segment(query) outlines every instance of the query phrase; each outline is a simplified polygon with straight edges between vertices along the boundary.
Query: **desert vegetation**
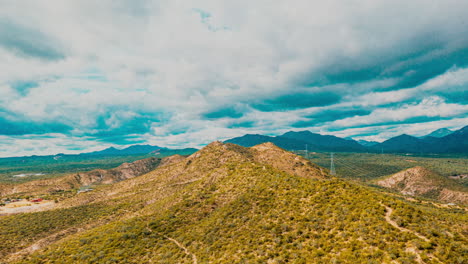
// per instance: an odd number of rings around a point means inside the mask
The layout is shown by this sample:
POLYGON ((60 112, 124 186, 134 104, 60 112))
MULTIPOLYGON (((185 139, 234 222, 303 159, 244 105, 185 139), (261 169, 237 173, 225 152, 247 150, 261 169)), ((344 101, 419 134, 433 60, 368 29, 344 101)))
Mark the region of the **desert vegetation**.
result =
MULTIPOLYGON (((35 219, 50 217, 63 222, 61 229, 80 226, 84 229, 66 236, 57 243, 51 243, 42 249, 11 262, 22 263, 42 263, 47 262, 70 263, 194 263, 194 259, 202 263, 395 263, 463 263, 467 256, 466 224, 468 219, 463 209, 448 209, 414 203, 344 179, 334 178, 322 173, 326 170, 298 158, 296 167, 309 166, 308 174, 287 173, 283 161, 295 156, 271 146, 254 150, 219 144, 209 146, 186 159, 174 162, 145 175, 109 186, 105 186, 98 192, 91 192, 64 202, 64 206, 72 207, 52 211, 29 214, 20 217, 35 219), (82 217, 73 222, 62 221, 62 217, 73 211, 82 217), (404 232, 387 221, 387 207, 392 209, 390 217, 397 225, 413 232, 404 232), (268 152, 269 160, 261 159, 262 153, 268 152), (90 227, 89 222, 99 223, 90 227)), ((11 231, 3 236, 4 241, 18 245, 21 237, 33 237, 28 243, 32 244, 37 238, 56 233, 58 229, 43 228, 23 234, 21 228, 6 223, 15 223, 14 216, 2 219, 11 231)), ((2 249, 4 255, 13 252, 21 247, 2 249)))

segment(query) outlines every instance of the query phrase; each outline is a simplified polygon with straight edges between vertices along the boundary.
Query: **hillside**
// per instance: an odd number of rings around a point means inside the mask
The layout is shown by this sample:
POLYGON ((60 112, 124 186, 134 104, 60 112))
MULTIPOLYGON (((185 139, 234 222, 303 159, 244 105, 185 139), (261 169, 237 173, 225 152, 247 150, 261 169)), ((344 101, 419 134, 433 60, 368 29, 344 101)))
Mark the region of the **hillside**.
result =
POLYGON ((128 163, 147 158, 162 158, 178 154, 181 155, 190 155, 197 151, 197 149, 189 148, 181 149, 153 148, 153 146, 143 145, 135 145, 122 150, 110 149, 102 151, 89 153, 75 154, 61 154, 45 156, 37 156, 0 158, 0 183, 22 183, 42 179, 47 179, 54 178, 74 173, 80 173, 96 169, 111 169, 116 167, 123 163, 128 163))
POLYGON ((468 242, 462 232, 466 217, 464 212, 418 205, 383 194, 376 190, 328 176, 325 170, 304 159, 271 144, 263 144, 250 148, 215 142, 186 158, 176 157, 147 174, 102 187, 93 192, 83 193, 60 203, 56 210, 0 218, 0 257, 11 263, 270 263, 419 263, 463 263, 468 242))
POLYGON ((462 187, 452 180, 427 169, 422 167, 415 167, 404 170, 393 175, 377 181, 376 183, 380 186, 392 189, 400 192, 406 195, 427 197, 450 203, 468 204, 468 194, 467 190, 461 190, 462 187))
POLYGON ((38 180, 20 184, 5 184, 0 187, 0 198, 2 197, 14 195, 19 196, 26 195, 50 194, 58 192, 62 192, 78 188, 95 184, 109 184, 135 177, 146 173, 155 169, 162 160, 154 157, 131 162, 133 163, 124 163, 117 167, 109 170, 99 169, 87 172, 83 172, 50 179, 38 180))

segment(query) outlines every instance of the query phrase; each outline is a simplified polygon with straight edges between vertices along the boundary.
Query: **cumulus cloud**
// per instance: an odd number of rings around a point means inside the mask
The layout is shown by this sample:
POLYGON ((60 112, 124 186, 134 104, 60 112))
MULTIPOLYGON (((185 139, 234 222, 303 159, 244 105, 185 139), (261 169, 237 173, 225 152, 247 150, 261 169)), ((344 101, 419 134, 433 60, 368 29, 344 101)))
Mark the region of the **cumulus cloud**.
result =
POLYGON ((314 2, 302 0, 274 3, 270 1, 223 1, 207 0, 195 2, 179 1, 130 1, 126 0, 82 1, 0 1, 0 120, 4 125, 0 129, 3 147, 16 142, 19 147, 1 148, 0 155, 35 154, 38 148, 30 149, 24 147, 24 142, 42 142, 40 153, 74 150, 61 142, 79 142, 83 148, 148 142, 164 146, 200 146, 210 141, 248 133, 276 134, 292 129, 309 129, 326 133, 350 132, 346 136, 364 136, 357 129, 375 128, 377 135, 388 136, 387 122, 396 122, 409 128, 427 129, 422 124, 433 123, 435 118, 463 121, 459 116, 466 115, 468 54, 467 3, 455 0, 437 1, 405 1, 363 0, 314 2), (42 134, 51 136, 47 140, 35 137, 42 134))

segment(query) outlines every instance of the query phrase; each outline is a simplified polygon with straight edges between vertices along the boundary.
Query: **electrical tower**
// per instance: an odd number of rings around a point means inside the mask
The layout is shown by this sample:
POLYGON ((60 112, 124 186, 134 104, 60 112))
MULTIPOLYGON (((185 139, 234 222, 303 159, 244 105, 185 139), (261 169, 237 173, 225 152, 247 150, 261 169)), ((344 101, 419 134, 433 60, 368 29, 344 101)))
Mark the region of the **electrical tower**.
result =
POLYGON ((306 154, 305 152, 306 156, 305 154, 307 161, 309 159, 308 150, 308 146, 306 143, 306 154))
POLYGON ((331 159, 330 170, 330 174, 332 175, 336 175, 334 160, 334 153, 331 153, 331 159))

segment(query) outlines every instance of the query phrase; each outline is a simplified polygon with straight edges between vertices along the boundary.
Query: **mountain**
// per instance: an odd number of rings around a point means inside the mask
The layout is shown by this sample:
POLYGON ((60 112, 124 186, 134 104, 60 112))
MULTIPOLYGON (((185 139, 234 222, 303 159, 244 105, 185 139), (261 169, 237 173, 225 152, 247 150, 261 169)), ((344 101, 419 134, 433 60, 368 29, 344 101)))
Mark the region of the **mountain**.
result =
POLYGON ((424 136, 420 138, 431 137, 439 138, 444 137, 452 133, 453 133, 453 131, 446 128, 441 128, 432 132, 425 136, 424 136))
POLYGON ((463 263, 468 240, 462 235, 466 226, 466 212, 416 204, 384 193, 380 190, 329 176, 327 170, 269 143, 247 148, 227 143, 214 142, 186 158, 176 157, 147 174, 97 188, 93 191, 80 194, 56 203, 53 210, 0 217, 0 259, 12 263, 419 263, 463 263))
POLYGON ((311 131, 304 131, 296 132, 290 131, 280 136, 280 137, 298 140, 312 144, 312 146, 315 146, 321 150, 340 151, 354 151, 358 152, 360 151, 364 151, 364 148, 358 143, 355 140, 345 139, 330 135, 322 135, 310 132, 311 131))
POLYGON ((430 145, 430 151, 437 153, 468 153, 468 126, 467 126, 455 131, 448 135, 440 138, 436 138, 432 137, 427 139, 425 139, 428 145, 430 145))
POLYGON ((423 138, 419 138, 403 134, 385 141, 379 144, 369 147, 374 151, 392 152, 423 153, 468 153, 468 126, 466 126, 445 136, 439 137, 427 136, 423 138))
POLYGON ((381 143, 365 141, 356 141, 349 138, 345 139, 329 135, 322 135, 306 131, 295 132, 291 131, 279 136, 269 136, 254 134, 249 134, 224 141, 247 147, 266 142, 271 142, 283 148, 290 150, 305 150, 307 146, 310 151, 328 152, 332 151, 341 152, 375 152, 396 153, 468 153, 468 125, 463 128, 443 136, 441 136, 451 130, 445 129, 439 129, 427 136, 420 138, 404 134, 391 138, 381 143))
POLYGON ((398 191, 405 195, 418 196, 440 200, 449 203, 455 203, 468 204, 468 190, 464 189, 454 181, 452 179, 446 178, 434 172, 422 167, 415 167, 413 168, 407 169, 385 178, 377 181, 377 185, 398 191))
POLYGON ((290 150, 305 150, 307 144, 307 148, 311 151, 338 151, 351 152, 355 151, 358 152, 366 149, 353 140, 343 139, 338 137, 327 135, 323 135, 312 133, 309 131, 303 131, 301 132, 288 132, 280 136, 273 137, 255 134, 248 134, 243 136, 230 139, 225 141, 227 143, 237 144, 241 146, 248 147, 267 142, 271 142, 280 147, 290 150))
POLYGON ((374 141, 358 140, 357 142, 361 145, 367 147, 369 147, 379 144, 379 142, 374 141))
POLYGON ((422 140, 416 137, 405 134, 391 138, 379 144, 374 145, 369 147, 377 152, 382 151, 386 153, 393 153, 395 152, 400 153, 406 152, 413 153, 418 153, 423 152, 426 148, 426 143, 422 140))
POLYGON ((117 149, 113 147, 110 147, 103 150, 79 154, 82 155, 127 155, 144 154, 148 154, 154 151, 165 149, 161 147, 149 145, 133 145, 123 149, 117 149))

